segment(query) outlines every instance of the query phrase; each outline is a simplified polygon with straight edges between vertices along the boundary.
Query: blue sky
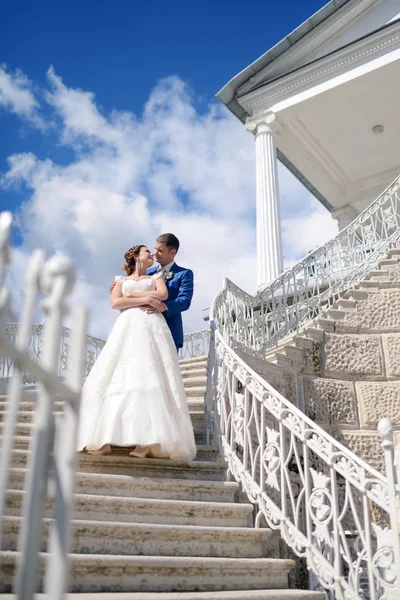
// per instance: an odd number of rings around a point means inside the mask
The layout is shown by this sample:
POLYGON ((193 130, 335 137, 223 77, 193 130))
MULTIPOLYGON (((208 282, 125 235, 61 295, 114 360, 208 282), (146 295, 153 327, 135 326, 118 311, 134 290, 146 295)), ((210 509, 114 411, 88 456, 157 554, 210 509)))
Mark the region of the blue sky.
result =
MULTIPOLYGON (((43 245, 48 255, 58 250, 72 255, 81 276, 73 301, 87 302, 92 310, 91 332, 105 336, 114 317, 107 305, 106 282, 120 269, 122 251, 138 241, 152 245, 156 233, 170 228, 182 238, 181 264, 195 268, 197 284, 195 300, 185 322, 187 331, 202 328, 201 309, 208 305, 226 275, 253 292, 255 284, 254 183, 254 154, 251 136, 214 98, 218 89, 325 4, 321 1, 243 4, 221 1, 194 3, 178 0, 137 2, 133 1, 95 2, 91 0, 62 2, 3 0, 0 28, 0 62, 3 66, 0 81, 0 207, 14 212, 16 219, 13 281, 17 287, 20 267, 34 246, 43 245)), ((316 223, 328 232, 333 231, 317 202, 286 172, 280 168, 284 248, 287 264, 301 257, 309 248, 290 244, 292 227, 304 229, 316 223)))

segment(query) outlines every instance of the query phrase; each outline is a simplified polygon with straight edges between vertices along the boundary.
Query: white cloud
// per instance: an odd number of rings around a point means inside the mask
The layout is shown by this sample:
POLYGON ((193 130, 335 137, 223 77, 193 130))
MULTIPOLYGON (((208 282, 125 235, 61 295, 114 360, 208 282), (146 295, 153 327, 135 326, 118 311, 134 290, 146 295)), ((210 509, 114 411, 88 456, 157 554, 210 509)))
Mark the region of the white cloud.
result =
MULTIPOLYGON (((177 261, 195 271, 195 294, 191 309, 184 316, 186 332, 204 328, 201 310, 209 306, 227 276, 248 291, 255 292, 255 190, 254 141, 241 125, 219 105, 212 104, 202 113, 198 113, 190 90, 179 78, 171 77, 158 83, 151 94, 140 119, 131 113, 115 111, 108 115, 98 107, 91 92, 68 88, 52 68, 48 73, 50 89, 44 94, 58 124, 60 142, 74 149, 74 158, 67 166, 41 160, 30 152, 9 157, 9 169, 2 179, 3 186, 23 183, 29 190, 29 197, 22 207, 20 217, 23 244, 19 251, 19 265, 22 253, 29 254, 34 247, 44 247, 47 254, 62 252, 71 256, 79 270, 79 281, 72 300, 87 302, 91 313, 90 331, 95 335, 106 336, 115 318, 115 313, 109 308, 108 285, 113 276, 121 272, 124 252, 133 244, 145 243, 152 247, 158 234, 171 230, 182 241, 177 261)), ((323 210, 311 202, 309 194, 284 167, 279 173, 282 192, 283 235, 287 259, 292 260, 306 245, 314 228, 329 233, 323 210), (298 218, 304 203, 311 203, 311 214, 298 218), (300 210, 294 211, 293 193, 300 210)))
POLYGON ((43 122, 38 113, 39 104, 32 90, 32 84, 29 80, 19 69, 14 72, 8 72, 5 65, 0 65, 0 107, 8 111, 23 117, 31 121, 38 127, 43 127, 43 122))
POLYGON ((303 216, 282 219, 282 233, 283 243, 285 250, 285 266, 289 266, 298 261, 311 251, 324 244, 338 233, 338 227, 337 223, 326 209, 314 198, 310 197, 306 205, 305 215, 303 216))

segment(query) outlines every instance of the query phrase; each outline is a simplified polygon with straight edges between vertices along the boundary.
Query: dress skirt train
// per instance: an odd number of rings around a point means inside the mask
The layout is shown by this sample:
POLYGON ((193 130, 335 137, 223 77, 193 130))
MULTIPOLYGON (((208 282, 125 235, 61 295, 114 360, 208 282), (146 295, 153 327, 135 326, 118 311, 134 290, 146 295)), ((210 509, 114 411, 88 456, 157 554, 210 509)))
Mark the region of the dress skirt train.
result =
POLYGON ((131 308, 120 314, 100 355, 94 365, 83 387, 78 438, 78 450, 95 450, 106 444, 121 446, 160 444, 162 453, 168 454, 174 460, 193 460, 196 454, 194 435, 175 346, 164 317, 160 313, 148 314, 137 308, 131 308))

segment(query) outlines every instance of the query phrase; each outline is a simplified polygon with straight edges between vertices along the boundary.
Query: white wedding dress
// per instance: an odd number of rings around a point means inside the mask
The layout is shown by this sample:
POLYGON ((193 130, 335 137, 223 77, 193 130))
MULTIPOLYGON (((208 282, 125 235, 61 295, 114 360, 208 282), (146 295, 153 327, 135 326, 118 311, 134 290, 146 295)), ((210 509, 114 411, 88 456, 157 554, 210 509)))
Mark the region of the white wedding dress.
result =
MULTIPOLYGON (((122 446, 161 444, 161 452, 167 454, 174 460, 192 461, 196 454, 195 440, 175 345, 164 317, 161 313, 147 314, 139 308, 126 309, 119 315, 106 343, 83 386, 78 437, 78 450, 95 450, 106 444, 122 446)), ((129 292, 155 290, 155 280, 159 274, 137 281, 121 277, 123 295, 129 292)))

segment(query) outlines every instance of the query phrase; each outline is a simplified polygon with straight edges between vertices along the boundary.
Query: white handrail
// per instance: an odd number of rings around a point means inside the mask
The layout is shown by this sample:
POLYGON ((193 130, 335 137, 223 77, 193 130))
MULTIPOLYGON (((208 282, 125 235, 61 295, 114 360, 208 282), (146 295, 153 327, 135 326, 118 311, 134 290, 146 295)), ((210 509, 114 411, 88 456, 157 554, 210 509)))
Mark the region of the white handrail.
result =
POLYGON ((206 397, 206 421, 209 435, 219 441, 233 477, 241 483, 249 498, 258 508, 256 527, 264 517, 269 527, 280 530, 281 536, 297 555, 306 559, 308 568, 318 583, 318 588, 325 590, 330 598, 360 600, 393 600, 400 597, 400 536, 396 522, 396 507, 400 501, 400 489, 395 480, 393 433, 390 428, 381 426, 382 444, 384 448, 388 477, 383 476, 342 445, 276 391, 237 355, 211 320, 214 329, 211 340, 208 369, 209 375, 206 397))
MULTIPOLYGON (((54 257, 45 263, 41 252, 37 251, 32 257, 26 269, 25 294, 21 323, 18 328, 18 335, 14 339, 0 328, 0 353, 3 365, 12 365, 12 377, 7 377, 7 408, 2 430, 3 440, 0 473, 0 546, 5 507, 8 480, 13 461, 13 449, 20 403, 22 398, 24 379, 29 373, 39 384, 36 396, 35 418, 30 441, 22 516, 22 526, 19 534, 16 573, 16 595, 25 600, 32 600, 36 591, 38 570, 42 569, 40 562, 40 550, 43 528, 44 500, 48 491, 52 489, 55 500, 55 511, 49 533, 47 550, 50 557, 45 566, 44 590, 53 600, 62 600, 67 590, 69 575, 68 557, 75 473, 76 444, 86 331, 86 310, 80 307, 74 311, 73 320, 75 326, 71 341, 68 368, 64 383, 59 380, 59 349, 63 318, 67 311, 64 300, 72 290, 75 279, 74 269, 69 259, 59 256, 54 257), (31 345, 32 319, 39 294, 47 296, 41 306, 47 316, 43 332, 43 351, 40 356, 32 356, 31 345), (64 401, 62 418, 57 421, 54 416, 54 404, 56 395, 64 401)), ((9 261, 9 234, 12 216, 4 212, 0 217, 0 317, 8 313, 7 307, 9 294, 4 282, 4 273, 9 261)), ((2 581, 3 585, 9 585, 11 592, 11 582, 2 581)))
POLYGON ((309 254, 295 265, 285 271, 271 284, 267 285, 254 296, 249 295, 227 278, 223 289, 216 298, 213 305, 215 323, 229 345, 241 347, 254 354, 263 355, 268 347, 276 345, 286 337, 296 332, 322 313, 347 290, 357 284, 368 271, 381 259, 386 257, 389 249, 397 246, 400 239, 400 175, 384 192, 345 229, 324 245, 309 254))

